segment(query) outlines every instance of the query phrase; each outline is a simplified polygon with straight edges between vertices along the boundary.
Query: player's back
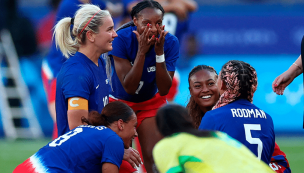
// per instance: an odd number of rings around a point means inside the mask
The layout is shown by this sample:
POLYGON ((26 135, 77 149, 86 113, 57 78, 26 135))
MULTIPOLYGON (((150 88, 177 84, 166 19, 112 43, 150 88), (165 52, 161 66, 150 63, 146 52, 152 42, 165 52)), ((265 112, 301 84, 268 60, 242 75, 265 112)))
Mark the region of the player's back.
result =
POLYGON ((238 173, 257 173, 255 172, 264 173, 269 173, 273 171, 264 162, 260 162, 245 146, 224 133, 218 132, 211 132, 211 137, 199 137, 186 133, 179 133, 165 138, 158 143, 156 145, 153 151, 153 154, 155 161, 157 167, 161 173, 171 170, 174 172, 213 173, 229 172, 238 173), (173 143, 175 147, 171 147, 173 143))
POLYGON ((236 139, 246 146, 260 159, 269 164, 274 149, 275 143, 275 138, 273 122, 271 117, 266 113, 248 101, 244 99, 239 99, 229 104, 211 111, 207 112, 204 116, 201 122, 199 129, 212 130, 216 130, 224 132, 235 139, 236 139))
MULTIPOLYGON (((31 159, 36 161, 37 165, 50 171, 67 172, 100 172, 102 160, 102 156, 105 156, 108 151, 104 148, 106 141, 115 141, 110 144, 116 147, 115 149, 121 150, 121 156, 123 156, 124 148, 122 139, 112 130, 103 126, 78 126, 78 127, 63 135, 54 140, 44 147, 39 150, 36 154, 31 157, 31 159)), ((122 163, 117 163, 119 166, 122 163)))

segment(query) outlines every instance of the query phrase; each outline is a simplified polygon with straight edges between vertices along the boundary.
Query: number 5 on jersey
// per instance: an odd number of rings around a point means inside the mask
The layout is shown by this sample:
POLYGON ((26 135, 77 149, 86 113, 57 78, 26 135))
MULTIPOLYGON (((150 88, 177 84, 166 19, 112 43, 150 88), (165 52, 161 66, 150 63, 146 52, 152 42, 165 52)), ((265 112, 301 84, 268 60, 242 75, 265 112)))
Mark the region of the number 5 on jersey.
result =
POLYGON ((251 131, 252 130, 261 130, 261 125, 259 124, 244 124, 245 132, 245 136, 247 141, 251 144, 257 144, 258 146, 257 151, 258 155, 258 159, 261 160, 261 154, 263 149, 263 145, 262 141, 258 138, 252 138, 251 131))

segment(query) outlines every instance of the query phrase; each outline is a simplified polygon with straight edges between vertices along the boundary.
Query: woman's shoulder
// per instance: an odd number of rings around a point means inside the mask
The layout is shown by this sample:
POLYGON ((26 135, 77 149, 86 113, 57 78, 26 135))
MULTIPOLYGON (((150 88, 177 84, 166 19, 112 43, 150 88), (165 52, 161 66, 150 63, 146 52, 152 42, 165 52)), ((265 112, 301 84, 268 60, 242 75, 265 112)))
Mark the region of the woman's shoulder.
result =
POLYGON ((168 33, 165 38, 165 42, 169 43, 168 42, 174 43, 173 42, 179 43, 179 42, 178 38, 174 35, 170 33, 168 33))
POLYGON ((125 38, 129 38, 130 40, 130 35, 134 34, 133 31, 136 30, 136 26, 132 25, 131 25, 127 23, 128 24, 125 24, 119 28, 118 28, 116 32, 117 32, 118 36, 118 37, 125 38))

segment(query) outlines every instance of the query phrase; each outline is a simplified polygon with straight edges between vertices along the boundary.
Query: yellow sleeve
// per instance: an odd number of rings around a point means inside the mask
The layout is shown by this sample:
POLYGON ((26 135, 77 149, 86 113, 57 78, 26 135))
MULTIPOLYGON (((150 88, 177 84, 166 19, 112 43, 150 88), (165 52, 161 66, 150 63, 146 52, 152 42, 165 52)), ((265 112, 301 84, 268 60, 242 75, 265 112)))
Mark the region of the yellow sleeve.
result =
POLYGON ((167 138, 163 139, 156 144, 153 150, 153 155, 156 166, 159 172, 164 173, 174 173, 183 172, 183 167, 179 163, 178 148, 180 147, 176 146, 172 147, 172 142, 173 142, 170 138, 166 139, 167 138))

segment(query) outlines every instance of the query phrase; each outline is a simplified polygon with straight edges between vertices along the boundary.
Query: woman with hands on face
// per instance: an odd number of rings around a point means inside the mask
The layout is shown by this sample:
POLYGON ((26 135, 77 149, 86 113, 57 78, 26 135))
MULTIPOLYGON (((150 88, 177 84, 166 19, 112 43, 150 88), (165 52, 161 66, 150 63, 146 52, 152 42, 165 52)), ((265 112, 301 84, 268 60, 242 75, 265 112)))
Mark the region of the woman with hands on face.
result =
POLYGON ((148 0, 139 2, 136 6, 134 6, 131 13, 132 21, 123 25, 117 30, 118 36, 113 42, 113 50, 108 54, 114 58, 115 69, 112 78, 112 89, 109 101, 118 100, 127 103, 136 113, 138 122, 137 129, 140 143, 142 150, 144 162, 147 172, 152 172, 153 159, 152 154, 152 150, 156 142, 160 140, 161 136, 157 130, 154 117, 159 107, 166 103, 166 99, 165 95, 168 93, 172 83, 172 79, 174 75, 176 62, 179 56, 179 43, 176 37, 164 30, 166 28, 162 24, 164 11, 161 5, 157 1, 148 0))

